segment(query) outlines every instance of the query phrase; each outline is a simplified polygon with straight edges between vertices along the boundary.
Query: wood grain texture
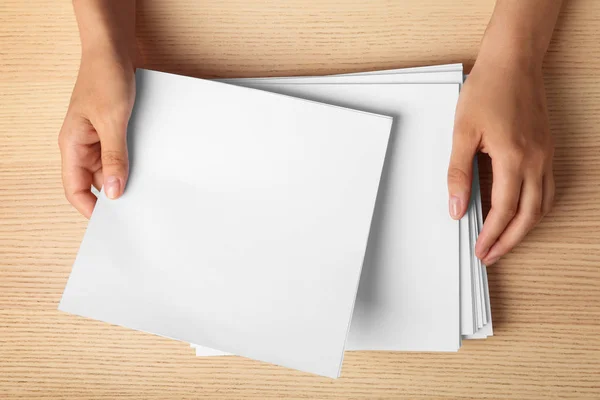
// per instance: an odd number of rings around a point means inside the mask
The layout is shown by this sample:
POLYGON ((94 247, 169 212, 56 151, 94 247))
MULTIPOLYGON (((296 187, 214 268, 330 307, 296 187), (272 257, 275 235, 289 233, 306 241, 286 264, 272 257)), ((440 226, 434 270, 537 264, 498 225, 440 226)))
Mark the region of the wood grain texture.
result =
MULTIPOLYGON (((600 398, 600 37, 600 2, 593 0, 569 0, 564 8, 545 64, 546 80, 552 130, 557 140, 556 160, 557 200, 554 210, 518 248, 489 271, 496 336, 486 341, 468 341, 457 354, 371 352, 347 353, 341 379, 329 380, 237 357, 198 359, 186 344, 63 314, 56 309, 87 222, 64 199, 60 179, 60 159, 56 139, 77 73, 80 51, 76 26, 69 0, 0 1, 0 399, 116 398, 173 399, 283 399, 512 398, 600 398)), ((493 5, 493 0, 336 1, 276 0, 197 1, 139 0, 138 37, 147 68, 201 77, 230 77, 336 73, 457 62, 472 64, 493 5)), ((483 185, 489 190, 490 175, 484 164, 483 185)))

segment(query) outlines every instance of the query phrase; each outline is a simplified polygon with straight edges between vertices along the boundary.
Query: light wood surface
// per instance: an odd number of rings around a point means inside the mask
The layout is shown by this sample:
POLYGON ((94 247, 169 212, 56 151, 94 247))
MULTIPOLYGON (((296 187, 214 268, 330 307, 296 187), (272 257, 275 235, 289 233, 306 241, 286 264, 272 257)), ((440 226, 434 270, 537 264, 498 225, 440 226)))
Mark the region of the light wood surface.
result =
MULTIPOLYGON (((64 199, 60 179, 60 159, 56 139, 77 73, 80 47, 70 0, 0 1, 0 399, 106 398, 177 399, 199 398, 284 399, 508 398, 523 399, 562 397, 600 399, 600 2, 595 0, 567 0, 544 65, 552 127, 557 143, 556 157, 557 201, 554 210, 518 248, 490 270, 491 297, 496 336, 486 341, 467 341, 457 354, 370 352, 346 353, 341 379, 326 379, 236 357, 201 359, 185 344, 61 313, 56 309, 87 222, 64 199)), ((284 0, 193 1, 139 0, 138 33, 146 67, 200 77, 224 77, 335 73, 456 62, 471 65, 493 6, 493 0, 384 1, 284 0)), ((484 171, 484 186, 489 188, 490 174, 484 171)))

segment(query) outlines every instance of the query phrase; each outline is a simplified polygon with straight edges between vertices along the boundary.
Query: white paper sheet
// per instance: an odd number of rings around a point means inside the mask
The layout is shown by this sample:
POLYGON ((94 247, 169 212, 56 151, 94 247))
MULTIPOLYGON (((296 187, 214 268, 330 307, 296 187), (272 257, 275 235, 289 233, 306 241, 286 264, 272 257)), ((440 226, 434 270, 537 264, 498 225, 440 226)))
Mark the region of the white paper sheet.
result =
MULTIPOLYGON (((463 65, 460 63, 455 63, 453 64, 449 64, 403 68, 397 69, 379 70, 362 72, 331 75, 332 76, 354 76, 377 75, 402 74, 410 74, 433 73, 437 75, 443 72, 458 72, 463 73, 463 65)), ((417 82, 420 83, 429 83, 427 82, 417 82)), ((450 83, 459 83, 457 82, 447 82, 450 83)))
POLYGON ((391 118, 224 84, 138 69, 136 76, 138 93, 128 132, 131 172, 126 192, 119 200, 109 201, 101 192, 59 307, 64 311, 329 377, 338 377, 356 293, 392 122, 391 118))
MULTIPOLYGON (((261 84, 265 83, 282 85, 299 83, 304 84, 318 84, 323 83, 334 84, 383 83, 387 84, 396 83, 408 84, 413 83, 449 83, 462 84, 464 78, 462 64, 450 64, 444 65, 399 69, 327 76, 307 77, 254 78, 230 79, 225 80, 236 85, 261 88, 261 84)), ((477 300, 481 303, 481 289, 480 266, 475 264, 479 262, 474 256, 472 245, 476 241, 478 232, 473 232, 471 223, 475 217, 475 204, 477 200, 474 196, 467 213, 459 222, 460 239, 461 297, 461 335, 472 335, 477 328, 476 319, 479 309, 474 308, 477 300)))
POLYGON ((407 74, 387 74, 349 75, 322 76, 310 77, 290 77, 268 78, 241 78, 222 79, 217 81, 248 87, 252 87, 256 84, 270 83, 303 84, 327 84, 346 83, 385 84, 398 83, 398 79, 397 75, 401 75, 402 83, 422 83, 425 79, 430 83, 453 83, 462 82, 463 77, 462 70, 458 71, 447 71, 436 73, 427 72, 407 74))
POLYGON ((383 176, 353 318, 346 349, 377 350, 455 351, 460 347, 459 271, 459 238, 458 223, 448 216, 446 183, 454 114, 459 88, 458 84, 423 85, 373 84, 275 84, 254 82, 253 86, 265 90, 395 116, 395 124, 383 176))
MULTIPOLYGON (((467 214, 460 220, 461 284, 461 333, 465 339, 470 339, 472 335, 486 325, 489 319, 491 324, 491 315, 484 314, 488 309, 483 308, 484 303, 489 303, 489 293, 483 282, 483 270, 480 261, 474 255, 474 245, 482 226, 481 198, 480 194, 478 169, 474 170, 474 192, 467 214), (478 228, 474 228, 473 221, 479 221, 478 228)), ((316 84, 321 83, 335 83, 340 84, 353 83, 462 83, 464 79, 462 64, 443 65, 346 74, 328 76, 304 77, 256 78, 228 79, 228 82, 245 86, 253 87, 257 84, 268 83, 284 84, 289 83, 316 84)))
MULTIPOLYGON (((464 76, 463 75, 462 64, 445 65, 391 70, 318 77, 293 77, 228 79, 230 83, 259 88, 265 83, 282 85, 290 83, 317 84, 324 82, 333 84, 362 83, 432 83, 441 83, 445 82, 462 84, 464 76)), ((481 218, 480 202, 479 189, 477 169, 475 170, 477 194, 474 192, 467 214, 460 220, 460 231, 461 299, 461 332, 467 339, 469 335, 474 334, 477 328, 482 326, 481 304, 483 300, 483 294, 480 261, 474 256, 473 249, 479 231, 474 231, 473 221, 477 219, 475 204, 479 204, 479 218, 481 218), (478 319, 480 322, 478 326, 475 321, 478 319)))
MULTIPOLYGON (((492 335, 491 316, 489 305, 489 293, 487 289, 487 278, 485 282, 485 292, 481 294, 484 286, 481 280, 481 268, 477 265, 478 261, 473 255, 474 244, 476 240, 482 224, 480 189, 478 184, 479 174, 476 166, 474 173, 473 197, 468 213, 461 221, 460 237, 461 281, 460 287, 461 295, 461 332, 466 339, 475 339, 487 337, 486 333, 492 335), (477 330, 475 321, 476 316, 475 302, 476 297, 485 299, 486 308, 489 324, 477 330), (470 221, 478 221, 477 228, 470 225, 470 221)), ((416 82, 425 83, 432 83, 448 81, 455 83, 462 83, 463 76, 461 64, 448 65, 368 72, 364 73, 337 75, 335 79, 338 84, 353 83, 367 83, 371 81, 371 77, 363 78, 359 81, 347 77, 375 75, 388 75, 377 78, 378 82, 412 83, 416 82), (402 74, 417 75, 411 77, 402 74), (444 74, 449 71, 453 74, 444 74), (438 72, 444 72, 441 76, 438 72)), ((236 84, 253 86, 257 84, 272 83, 284 84, 290 82, 297 82, 305 84, 313 84, 326 81, 331 83, 330 77, 285 77, 281 78, 234 79, 228 81, 236 84)), ((211 349, 204 350, 201 346, 192 346, 197 348, 197 355, 215 355, 211 349)), ((370 100, 364 98, 365 104, 370 100)), ((263 86, 254 86, 264 88, 263 86)))

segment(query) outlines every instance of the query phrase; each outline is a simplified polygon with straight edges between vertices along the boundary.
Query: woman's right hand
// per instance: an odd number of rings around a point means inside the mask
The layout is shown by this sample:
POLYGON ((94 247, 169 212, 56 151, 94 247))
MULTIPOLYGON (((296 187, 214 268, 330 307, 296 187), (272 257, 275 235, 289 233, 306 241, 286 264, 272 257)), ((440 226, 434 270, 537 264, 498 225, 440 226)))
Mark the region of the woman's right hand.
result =
POLYGON ((62 180, 67 199, 85 218, 90 218, 97 198, 91 192, 92 184, 98 189, 103 187, 105 194, 112 199, 116 199, 123 193, 128 175, 128 158, 126 134, 128 122, 135 99, 135 81, 134 68, 131 61, 111 49, 96 48, 83 54, 79 72, 66 116, 59 135, 59 144, 62 160, 62 180))

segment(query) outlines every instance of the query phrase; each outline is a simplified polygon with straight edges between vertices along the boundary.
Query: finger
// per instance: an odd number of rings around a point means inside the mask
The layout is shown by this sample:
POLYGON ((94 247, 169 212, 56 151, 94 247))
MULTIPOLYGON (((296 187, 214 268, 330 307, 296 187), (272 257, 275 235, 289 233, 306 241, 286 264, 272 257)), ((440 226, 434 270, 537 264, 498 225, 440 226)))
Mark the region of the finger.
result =
POLYGON ((92 175, 91 172, 82 167, 71 165, 69 160, 65 160, 63 167, 63 184, 67 200, 83 215, 87 218, 91 217, 96 201, 96 197, 90 191, 92 179, 92 175))
POLYGON ((451 156, 448 171, 449 211, 452 219, 459 219, 463 217, 467 210, 471 193, 473 162, 479 143, 475 135, 468 130, 463 128, 460 124, 455 124, 451 156))
POLYGON ((108 198, 115 199, 121 196, 124 190, 128 175, 128 157, 126 135, 127 121, 123 121, 106 124, 97 124, 96 128, 100 137, 103 183, 104 191, 108 198))
POLYGON ((542 208, 542 212, 543 216, 549 213, 552 208, 554 203, 555 193, 555 183, 553 175, 552 166, 550 166, 546 171, 543 180, 543 191, 542 208))
POLYGON ((490 248, 496 241, 516 214, 518 206, 521 187, 523 180, 520 171, 520 165, 506 160, 498 161, 498 158, 492 158, 492 171, 493 175, 491 207, 481 232, 477 241, 475 250, 478 258, 483 259, 487 254, 490 248))
POLYGON ((68 113, 59 134, 59 145, 61 153, 61 173, 65 195, 68 201, 83 215, 87 218, 91 217, 96 202, 96 198, 90 191, 92 176, 91 170, 82 161, 89 160, 90 148, 87 144, 78 144, 77 139, 82 136, 80 133, 86 131, 85 120, 74 116, 68 113))
POLYGON ((483 260, 486 265, 491 265, 498 261, 499 258, 506 254, 522 241, 529 232, 540 220, 542 216, 543 180, 541 176, 537 177, 529 177, 524 180, 517 213, 497 240, 492 246, 483 260))

